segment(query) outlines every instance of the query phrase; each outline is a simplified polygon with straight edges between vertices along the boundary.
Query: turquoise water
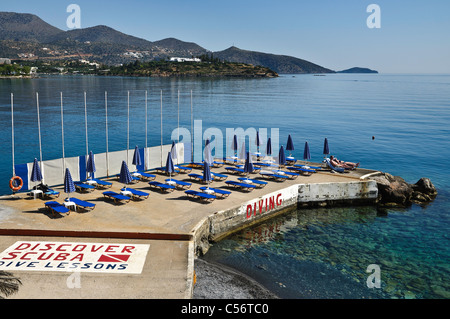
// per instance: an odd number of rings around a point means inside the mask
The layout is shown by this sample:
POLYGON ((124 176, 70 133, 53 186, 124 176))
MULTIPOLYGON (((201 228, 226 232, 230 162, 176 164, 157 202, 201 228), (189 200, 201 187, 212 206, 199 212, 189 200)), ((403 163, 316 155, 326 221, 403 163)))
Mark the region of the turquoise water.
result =
POLYGON ((338 74, 315 77, 311 75, 285 75, 275 79, 162 79, 80 76, 52 76, 35 79, 0 79, 0 140, 2 147, 0 166, 0 194, 10 194, 7 183, 12 174, 10 92, 14 93, 15 163, 30 162, 39 155, 35 92, 39 92, 43 153, 44 160, 62 157, 59 91, 63 92, 64 102, 65 156, 77 156, 85 153, 84 113, 83 91, 87 93, 89 148, 95 153, 105 152, 104 92, 108 90, 109 151, 126 149, 127 91, 130 91, 130 108, 131 112, 130 145, 145 146, 144 91, 148 91, 149 122, 148 145, 160 145, 160 90, 163 90, 163 143, 171 143, 170 134, 177 126, 177 95, 180 90, 180 126, 190 128, 190 90, 193 95, 194 118, 203 120, 203 128, 216 127, 225 132, 225 128, 279 128, 281 144, 285 144, 288 134, 292 135, 295 146, 294 156, 302 157, 304 141, 308 141, 313 161, 321 161, 324 136, 328 138, 331 152, 342 159, 360 162, 362 167, 372 168, 401 176, 412 184, 422 177, 429 177, 439 192, 437 199, 426 207, 413 206, 409 209, 380 211, 373 207, 315 209, 299 210, 229 238, 213 246, 206 257, 229 265, 254 277, 283 297, 292 298, 449 298, 449 239, 450 183, 448 179, 450 104, 450 75, 368 75, 338 74), (367 268, 371 264, 380 265, 381 288, 366 288, 367 268))

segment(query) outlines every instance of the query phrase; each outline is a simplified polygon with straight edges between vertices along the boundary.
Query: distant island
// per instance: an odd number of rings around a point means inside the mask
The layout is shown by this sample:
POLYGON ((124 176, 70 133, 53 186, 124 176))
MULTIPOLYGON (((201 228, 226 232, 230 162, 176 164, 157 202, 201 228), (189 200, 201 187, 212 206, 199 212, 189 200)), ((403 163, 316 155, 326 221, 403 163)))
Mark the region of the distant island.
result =
POLYGON ((340 71, 335 72, 338 73, 368 73, 377 74, 378 72, 379 71, 369 69, 369 68, 354 67, 352 68, 340 71))

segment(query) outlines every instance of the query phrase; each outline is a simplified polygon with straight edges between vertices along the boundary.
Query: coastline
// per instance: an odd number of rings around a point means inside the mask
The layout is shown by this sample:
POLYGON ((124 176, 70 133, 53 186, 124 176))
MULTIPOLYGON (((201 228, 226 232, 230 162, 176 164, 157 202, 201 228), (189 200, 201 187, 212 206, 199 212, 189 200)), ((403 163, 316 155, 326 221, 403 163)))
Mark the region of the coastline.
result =
POLYGON ((279 297, 275 294, 250 277, 238 271, 224 265, 206 261, 202 259, 198 258, 195 260, 196 280, 193 291, 192 299, 279 299, 279 297))

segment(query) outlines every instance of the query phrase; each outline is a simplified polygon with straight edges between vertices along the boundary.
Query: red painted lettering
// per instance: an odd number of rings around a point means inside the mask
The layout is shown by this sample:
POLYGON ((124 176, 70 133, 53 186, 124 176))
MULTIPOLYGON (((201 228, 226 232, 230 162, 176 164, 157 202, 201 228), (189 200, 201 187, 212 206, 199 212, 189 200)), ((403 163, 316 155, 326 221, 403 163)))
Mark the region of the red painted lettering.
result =
POLYGON ((51 248, 56 244, 45 244, 44 246, 46 247, 44 248, 39 249, 42 251, 53 249, 51 248))
POLYGON ((84 256, 83 254, 79 254, 77 255, 71 259, 70 260, 70 261, 79 260, 77 261, 82 261, 84 256))
POLYGON ((116 245, 109 245, 105 250, 105 252, 118 252, 114 249, 120 247, 116 245))
POLYGON ((251 217, 252 213, 252 207, 249 203, 249 205, 247 205, 247 219, 251 217))
POLYGON ((272 195, 269 199, 269 210, 275 208, 275 200, 273 196, 272 195))
POLYGON ((8 255, 12 256, 10 257, 3 257, 2 259, 8 260, 11 259, 17 258, 17 255, 20 253, 16 252, 9 252, 8 255))
POLYGON ((13 250, 23 250, 28 248, 32 245, 28 243, 23 243, 21 244, 16 248, 13 250))
POLYGON ((56 251, 68 251, 66 250, 61 247, 67 246, 71 246, 71 244, 63 244, 59 245, 56 249, 56 251))
POLYGON ((55 260, 66 260, 66 258, 71 254, 67 253, 61 253, 57 255, 54 259, 55 260))
POLYGON ((122 253, 132 253, 132 250, 136 249, 135 248, 135 246, 125 246, 122 250, 121 254, 122 253))
POLYGON ((43 253, 36 259, 41 260, 47 260, 51 258, 54 254, 55 253, 43 253))
POLYGON ((26 252, 25 255, 24 253, 20 259, 23 260, 30 260, 30 258, 27 258, 27 255, 32 254, 38 254, 35 252, 26 252))
POLYGON ((93 245, 91 249, 91 252, 96 252, 100 250, 104 245, 100 245, 97 249, 95 245, 93 245))
POLYGON ((279 193, 281 194, 278 194, 276 198, 276 202, 277 206, 280 206, 282 202, 281 195, 283 194, 279 193))
POLYGON ((263 205, 263 200, 261 200, 258 202, 259 208, 259 212, 261 215, 262 211, 263 205))
POLYGON ((73 249, 73 251, 78 251, 76 252, 81 251, 82 251, 88 246, 84 245, 76 245, 73 249))

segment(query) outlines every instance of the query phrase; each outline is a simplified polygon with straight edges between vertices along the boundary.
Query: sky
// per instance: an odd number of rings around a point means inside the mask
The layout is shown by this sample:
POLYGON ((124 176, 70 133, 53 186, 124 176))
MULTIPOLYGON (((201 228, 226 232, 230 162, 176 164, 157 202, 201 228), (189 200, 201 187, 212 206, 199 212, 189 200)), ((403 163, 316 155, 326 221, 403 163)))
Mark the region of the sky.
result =
POLYGON ((241 49, 292 56, 307 60, 333 70, 341 70, 353 67, 366 67, 377 70, 381 73, 439 73, 450 74, 450 1, 446 0, 367 0, 232 0, 220 1, 193 0, 189 1, 137 0, 120 1, 116 0, 68 0, 17 0, 13 1, 1 1, 0 10, 35 14, 48 23, 63 30, 68 30, 66 21, 70 14, 66 8, 71 4, 77 4, 81 10, 81 28, 106 25, 119 31, 151 41, 172 37, 189 42, 194 42, 210 51, 221 51, 233 45, 241 49), (367 7, 372 4, 379 5, 379 19, 373 20, 375 11, 367 12, 367 7), (367 19, 379 22, 379 28, 368 28, 367 19))

